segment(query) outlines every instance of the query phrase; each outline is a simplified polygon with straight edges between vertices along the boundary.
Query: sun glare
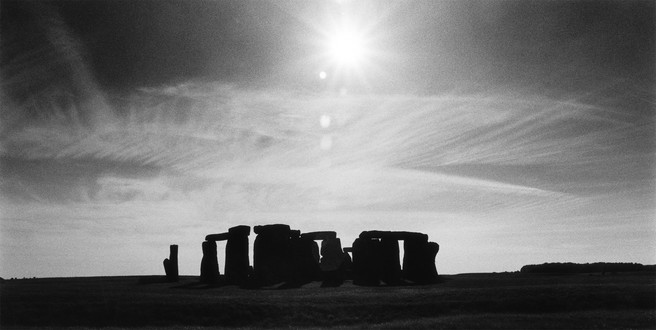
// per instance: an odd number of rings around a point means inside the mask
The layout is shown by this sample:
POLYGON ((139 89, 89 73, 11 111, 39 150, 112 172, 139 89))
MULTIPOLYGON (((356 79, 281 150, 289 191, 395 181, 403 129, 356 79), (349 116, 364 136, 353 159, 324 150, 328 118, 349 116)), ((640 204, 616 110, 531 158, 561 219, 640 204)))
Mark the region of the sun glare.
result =
POLYGON ((311 41, 317 46, 316 63, 315 69, 321 70, 319 76, 319 80, 329 80, 326 85, 335 90, 347 86, 367 86, 371 76, 380 74, 380 63, 383 53, 379 46, 381 36, 376 34, 377 21, 375 17, 366 17, 366 15, 357 15, 344 9, 332 17, 317 21, 316 30, 318 34, 316 39, 311 41))
POLYGON ((335 33, 329 41, 329 51, 332 58, 337 64, 348 66, 354 66, 361 62, 365 52, 363 39, 357 32, 345 29, 335 33))

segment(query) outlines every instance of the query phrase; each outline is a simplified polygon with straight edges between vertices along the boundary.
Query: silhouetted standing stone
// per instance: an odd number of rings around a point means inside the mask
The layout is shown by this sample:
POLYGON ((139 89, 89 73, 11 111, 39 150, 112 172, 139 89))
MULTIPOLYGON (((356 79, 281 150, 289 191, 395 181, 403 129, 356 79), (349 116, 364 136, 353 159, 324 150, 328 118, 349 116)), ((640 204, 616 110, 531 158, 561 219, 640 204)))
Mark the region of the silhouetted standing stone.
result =
POLYGON ((398 285, 402 283, 402 278, 401 266, 399 256, 399 249, 398 240, 394 238, 384 238, 381 239, 382 272, 381 277, 382 281, 389 285, 398 285))
POLYGON ((428 275, 429 273, 429 278, 431 282, 435 282, 437 280, 438 274, 436 267, 435 260, 436 256, 439 251, 439 244, 435 242, 429 242, 427 246, 426 267, 426 271, 428 275))
POLYGON ((245 225, 242 225, 229 228, 228 232, 216 234, 210 234, 206 236, 206 241, 227 241, 225 253, 226 257, 225 265, 225 274, 226 282, 232 284, 243 284, 247 281, 250 274, 249 255, 249 244, 248 237, 250 234, 250 227, 245 225))
POLYGON ((219 275, 220 275, 217 256, 217 246, 215 241, 206 241, 202 243, 203 256, 201 262, 201 268, 200 281, 204 283, 209 283, 211 284, 219 282, 219 275))
POLYGON ((429 242, 422 240, 415 239, 411 240, 405 240, 404 245, 403 277, 413 282, 423 284, 436 282, 438 274, 435 265, 435 257, 439 250, 439 245, 433 242, 429 242))
POLYGON ((380 277, 382 268, 381 259, 381 248, 379 239, 363 238, 357 238, 353 244, 353 258, 354 284, 358 285, 375 286, 380 285, 380 277))
POLYGON ((339 238, 327 238, 322 241, 321 246, 321 260, 320 265, 324 282, 322 285, 323 287, 330 286, 338 286, 342 284, 346 278, 346 272, 351 268, 351 259, 349 255, 342 250, 341 241, 339 238))
POLYGON ((291 278, 290 255, 290 235, 291 231, 289 225, 279 224, 273 224, 273 225, 255 226, 254 231, 257 235, 254 244, 254 269, 256 280, 262 285, 270 285, 282 282, 291 278))
POLYGON ((320 266, 322 271, 334 271, 339 270, 342 265, 344 261, 344 253, 341 246, 341 240, 338 238, 332 238, 328 239, 324 239, 321 243, 321 253, 320 266))
POLYGON ((213 234, 205 236, 205 241, 227 241, 226 246, 226 264, 225 268, 226 282, 233 284, 242 284, 246 282, 250 273, 250 267, 248 255, 248 237, 251 232, 251 227, 242 225, 229 228, 227 233, 213 234))
POLYGON ((171 282, 177 282, 179 277, 178 266, 178 245, 170 245, 170 255, 168 259, 164 259, 163 263, 167 280, 171 282))
POLYGON ((319 278, 320 271, 318 259, 315 256, 314 251, 316 244, 313 240, 307 237, 292 236, 290 239, 290 249, 292 265, 291 281, 293 285, 301 285, 310 282, 319 278))
POLYGON ((231 227, 229 230, 229 237, 226 246, 226 266, 225 270, 226 278, 229 283, 242 284, 247 280, 250 272, 249 255, 249 242, 248 237, 250 234, 250 226, 241 226, 231 227))

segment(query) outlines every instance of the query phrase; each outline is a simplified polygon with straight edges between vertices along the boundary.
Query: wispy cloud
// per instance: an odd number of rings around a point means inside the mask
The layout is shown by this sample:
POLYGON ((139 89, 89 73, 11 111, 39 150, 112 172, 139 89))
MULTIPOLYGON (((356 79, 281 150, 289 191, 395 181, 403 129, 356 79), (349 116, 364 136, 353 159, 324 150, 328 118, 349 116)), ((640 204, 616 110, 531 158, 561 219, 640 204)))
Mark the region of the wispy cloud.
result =
MULTIPOLYGON (((623 116, 597 106, 533 97, 518 98, 506 95, 421 97, 413 96, 346 96, 304 95, 241 90, 222 85, 188 85, 146 90, 132 96, 125 105, 106 114, 102 126, 91 129, 62 121, 57 115, 51 120, 25 124, 23 129, 6 133, 4 156, 21 159, 94 160, 125 162, 164 169, 179 176, 202 177, 216 181, 269 185, 288 185, 302 190, 317 188, 322 182, 333 190, 340 177, 348 177, 351 183, 399 187, 397 180, 414 192, 457 186, 503 193, 543 196, 555 188, 551 195, 562 195, 570 190, 566 182, 538 187, 531 186, 531 176, 511 184, 491 181, 494 176, 464 179, 452 172, 439 174, 441 167, 455 168, 459 165, 524 166, 544 165, 557 167, 568 175, 585 177, 589 186, 611 184, 614 178, 601 175, 621 170, 626 181, 635 182, 654 179, 645 167, 653 163, 653 142, 648 139, 654 126, 653 119, 623 116), (321 148, 321 140, 327 137, 332 141, 329 151, 321 148), (330 127, 320 126, 320 116, 330 116, 330 127), (630 147, 634 144, 643 144, 640 148, 630 147), (589 177, 591 171, 599 175, 589 177)), ((351 187, 343 191, 358 191, 351 187)))

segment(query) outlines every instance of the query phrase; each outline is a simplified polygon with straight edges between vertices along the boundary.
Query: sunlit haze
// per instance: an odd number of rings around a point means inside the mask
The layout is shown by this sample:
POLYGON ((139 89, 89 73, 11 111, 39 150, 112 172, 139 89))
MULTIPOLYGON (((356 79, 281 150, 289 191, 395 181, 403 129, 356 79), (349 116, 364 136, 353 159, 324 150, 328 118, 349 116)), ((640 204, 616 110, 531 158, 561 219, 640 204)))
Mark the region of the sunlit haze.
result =
POLYGON ((650 1, 353 1, 1 1, 2 81, 1 89, 0 277, 161 274, 170 243, 179 245, 180 274, 198 275, 204 235, 225 232, 230 226, 284 223, 302 231, 335 230, 346 247, 364 230, 422 231, 441 246, 435 262, 441 274, 519 270, 523 265, 547 262, 623 262, 656 263, 655 86, 654 2, 650 1))

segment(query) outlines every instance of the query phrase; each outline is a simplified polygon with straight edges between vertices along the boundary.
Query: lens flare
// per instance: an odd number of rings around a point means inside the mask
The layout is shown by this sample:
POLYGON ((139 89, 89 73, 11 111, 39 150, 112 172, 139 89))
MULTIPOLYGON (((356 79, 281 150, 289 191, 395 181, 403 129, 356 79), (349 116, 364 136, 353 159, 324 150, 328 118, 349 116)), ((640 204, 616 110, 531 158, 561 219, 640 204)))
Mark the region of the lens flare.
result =
POLYGON ((322 128, 328 128, 331 124, 331 117, 328 115, 322 115, 320 119, 320 124, 322 128))

